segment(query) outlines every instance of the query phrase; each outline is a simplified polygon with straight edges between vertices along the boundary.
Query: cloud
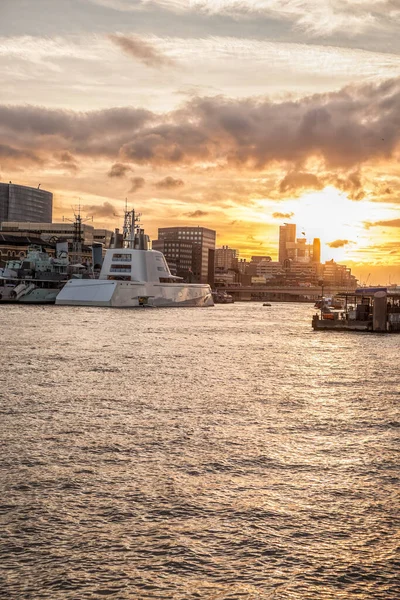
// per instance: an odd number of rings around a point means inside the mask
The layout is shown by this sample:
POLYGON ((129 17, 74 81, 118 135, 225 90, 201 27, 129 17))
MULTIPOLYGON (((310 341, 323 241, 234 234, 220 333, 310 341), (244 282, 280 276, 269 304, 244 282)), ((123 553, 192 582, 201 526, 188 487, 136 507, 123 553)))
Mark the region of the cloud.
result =
POLYGON ((0 144, 0 158, 2 161, 2 163, 11 164, 16 164, 20 166, 26 163, 41 163, 42 161, 40 157, 33 151, 15 148, 6 144, 0 144))
POLYGON ((345 167, 340 170, 344 171, 339 175, 340 168, 336 169, 331 172, 323 172, 326 165, 321 165, 321 168, 313 166, 319 175, 312 173, 299 170, 293 170, 286 174, 279 184, 279 193, 286 197, 289 192, 291 196, 299 196, 306 190, 321 190, 328 186, 333 186, 337 189, 345 192, 349 199, 356 201, 362 200, 366 196, 361 180, 361 174, 357 171, 352 171, 348 172, 345 167))
POLYGON ((372 30, 378 30, 388 26, 391 19, 397 19, 399 15, 399 6, 395 0, 321 0, 317 3, 313 0, 189 0, 139 0, 135 3, 130 0, 89 0, 94 3, 121 11, 137 11, 149 6, 163 10, 168 10, 176 14, 189 13, 204 13, 209 16, 228 16, 235 19, 268 18, 275 22, 286 21, 291 24, 293 29, 299 29, 315 36, 327 36, 337 32, 343 32, 349 35, 354 36, 372 30))
POLYGON ((80 169, 76 161, 74 156, 69 152, 65 151, 58 154, 57 157, 60 161, 58 165, 60 167, 68 170, 72 172, 76 172, 80 169))
POLYGON ((208 212, 207 212, 200 210, 195 210, 197 211, 186 213, 183 215, 190 218, 199 218, 208 215, 208 212))
POLYGON ((90 216, 104 218, 111 217, 115 216, 116 209, 110 202, 106 201, 101 205, 83 205, 81 209, 90 215, 90 216))
POLYGON ((292 212, 286 213, 278 212, 274 212, 272 215, 273 218, 280 219, 289 219, 295 214, 292 212))
POLYGON ((400 228, 400 220, 399 218, 397 219, 387 220, 383 220, 372 222, 365 222, 364 225, 366 229, 368 229, 372 227, 389 227, 400 228))
POLYGON ((267 98, 248 98, 231 100, 223 97, 199 98, 190 101, 179 110, 161 114, 129 107, 92 111, 85 113, 30 106, 0 106, 0 134, 4 148, 13 148, 15 161, 18 153, 35 160, 44 160, 49 153, 66 151, 78 157, 107 157, 121 163, 128 162, 156 167, 170 165, 244 169, 262 171, 272 165, 281 164, 288 172, 280 184, 282 191, 291 191, 297 186, 324 186, 328 178, 349 189, 356 199, 361 193, 359 171, 361 165, 377 160, 396 161, 396 153, 400 143, 400 78, 379 84, 345 88, 338 92, 309 96, 293 101, 272 102, 267 98), (311 173, 307 167, 310 159, 319 161, 319 174, 311 173), (336 174, 340 171, 351 174, 341 178, 336 174))
POLYGON ((352 243, 354 243, 346 239, 339 239, 334 241, 326 244, 332 248, 340 248, 352 243))
POLYGON ((184 181, 181 179, 175 179, 170 176, 168 176, 163 179, 155 183, 154 186, 160 189, 173 189, 178 188, 184 186, 184 181))
POLYGON ((110 170, 107 175, 111 178, 122 178, 126 176, 127 172, 132 170, 130 166, 122 163, 118 163, 113 164, 110 170))
POLYGON ((122 49, 125 54, 139 60, 147 66, 155 68, 159 68, 167 66, 173 66, 175 65, 174 61, 160 53, 153 45, 137 36, 130 36, 119 34, 110 34, 109 39, 115 44, 122 49))
POLYGON ((24 106, 0 105, 0 135, 5 144, 12 146, 14 155, 21 152, 31 155, 31 159, 40 160, 48 157, 49 153, 66 151, 77 156, 116 156, 122 145, 132 139, 135 133, 149 120, 155 118, 152 113, 144 109, 138 109, 126 107, 84 112, 77 112, 60 109, 52 109, 36 106, 24 106))
POLYGON ((304 189, 314 189, 318 190, 323 189, 324 186, 316 175, 310 173, 300 172, 291 172, 286 175, 280 183, 279 188, 281 192, 286 192, 291 190, 304 189))
POLYGON ((281 185, 287 188, 297 184, 318 186, 322 185, 316 176, 301 171, 301 167, 311 157, 322 159, 326 167, 334 172, 339 168, 351 169, 373 159, 392 157, 400 141, 400 80, 394 80, 378 85, 368 85, 358 88, 346 88, 339 92, 311 96, 295 101, 271 102, 267 99, 250 99, 230 100, 222 97, 198 98, 188 103, 185 108, 170 114, 168 121, 142 128, 134 138, 121 149, 121 154, 133 162, 159 164, 189 164, 207 162, 222 166, 237 166, 260 170, 275 161, 296 165, 298 173, 290 175, 281 185))
POLYGON ((140 189, 144 187, 145 183, 145 179, 142 177, 134 177, 132 178, 131 179, 131 183, 132 183, 129 193, 133 193, 140 189))

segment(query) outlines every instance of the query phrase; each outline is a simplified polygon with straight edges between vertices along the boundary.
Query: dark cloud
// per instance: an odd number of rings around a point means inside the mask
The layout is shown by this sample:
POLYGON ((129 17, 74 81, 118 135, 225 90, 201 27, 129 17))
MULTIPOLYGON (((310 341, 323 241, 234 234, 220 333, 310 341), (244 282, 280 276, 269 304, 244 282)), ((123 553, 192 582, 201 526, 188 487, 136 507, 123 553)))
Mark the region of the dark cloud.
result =
POLYGON ((134 177, 132 178, 131 179, 131 183, 132 183, 129 193, 133 193, 140 189, 144 187, 145 183, 145 179, 142 177, 134 177))
POLYGON ((116 45, 123 50, 124 53, 142 62, 147 66, 155 68, 159 68, 167 66, 174 66, 175 62, 158 51, 153 45, 139 37, 135 36, 130 36, 119 34, 110 34, 109 39, 116 45))
POLYGON ((364 225, 367 230, 368 228, 378 226, 383 227, 392 227, 399 228, 400 226, 400 218, 396 219, 388 220, 382 220, 374 222, 365 222, 364 225))
POLYGON ((272 102, 268 99, 228 99, 223 97, 195 98, 180 109, 166 114, 156 114, 142 109, 118 108, 83 113, 29 106, 0 106, 0 136, 5 147, 42 159, 48 153, 67 151, 75 156, 106 157, 121 163, 126 162, 155 166, 176 165, 187 166, 206 163, 210 166, 263 170, 270 164, 282 164, 288 173, 280 183, 281 193, 290 192, 301 186, 319 188, 329 182, 348 192, 353 199, 360 199, 364 193, 359 171, 363 163, 379 160, 395 160, 395 152, 400 143, 400 78, 380 84, 346 88, 338 92, 318 94, 293 101, 272 102), (318 174, 308 172, 307 167, 310 158, 317 158, 320 166, 318 174))
POLYGON ((58 165, 60 167, 68 170, 72 172, 76 172, 80 169, 76 161, 74 156, 69 152, 65 151, 60 153, 57 157, 60 161, 58 165))
POLYGON ((163 189, 173 189, 178 188, 184 186, 184 181, 181 179, 174 179, 172 176, 168 176, 163 179, 159 181, 154 184, 156 188, 163 189))
POLYGON ((122 178, 126 176, 127 172, 131 171, 132 170, 130 166, 122 163, 118 163, 113 164, 110 170, 107 175, 112 178, 114 177, 117 178, 122 178))
POLYGON ((191 218, 199 218, 208 215, 208 212, 207 212, 200 210, 195 210, 197 211, 186 213, 185 212, 185 216, 191 218))
POLYGON ((273 218, 280 219, 290 219, 294 214, 293 212, 287 213, 275 212, 272 214, 273 218))
POLYGON ((40 160, 49 159, 49 154, 67 152, 77 156, 81 155, 92 156, 117 156, 121 146, 128 142, 143 125, 147 121, 154 118, 153 114, 143 109, 125 108, 115 108, 84 113, 58 109, 51 109, 35 106, 22 106, 0 105, 0 136, 4 144, 11 146, 15 157, 22 152, 33 160, 40 160))
POLYGON ((326 244, 332 248, 340 248, 352 243, 354 243, 346 239, 339 239, 332 242, 326 244))
POLYGON ((365 193, 362 186, 361 177, 359 171, 349 172, 346 176, 332 175, 328 176, 326 180, 329 184, 333 185, 338 189, 344 191, 351 200, 357 201, 361 200, 365 197, 365 193))
MULTIPOLYGON (((176 164, 183 163, 192 164, 202 160, 214 160, 209 148, 211 141, 206 130, 199 125, 186 122, 176 123, 165 123, 148 128, 143 128, 139 135, 134 136, 131 142, 124 145, 121 149, 121 154, 123 158, 139 164, 176 164)), ((182 119, 177 114, 176 119, 182 119)))
POLYGON ((324 186, 316 175, 310 173, 302 172, 291 172, 286 175, 280 183, 279 190, 280 188, 280 192, 285 192, 293 190, 302 189, 314 189, 321 190, 324 186))
MULTIPOLYGON (((223 97, 199 98, 188 103, 185 108, 170 114, 168 122, 145 127, 122 150, 123 155, 136 162, 161 164, 190 163, 204 161, 263 170, 269 163, 276 161, 295 164, 298 172, 282 184, 288 186, 297 183, 318 186, 322 184, 315 175, 302 173, 301 166, 311 157, 323 158, 326 168, 333 170, 340 168, 349 169, 372 159, 393 157, 394 150, 400 141, 400 80, 394 80, 378 86, 369 85, 359 88, 347 88, 339 92, 311 96, 296 101, 276 103, 251 99, 229 100, 223 97)), ((359 183, 355 179, 352 183, 353 188, 359 183)))
POLYGON ((105 218, 115 216, 116 212, 116 208, 109 202, 105 201, 102 205, 83 205, 81 209, 91 216, 96 217, 105 218))
POLYGON ((340 175, 336 174, 337 168, 334 173, 323 173, 318 176, 312 173, 302 171, 294 170, 286 174, 279 184, 279 192, 285 195, 289 192, 293 195, 298 194, 307 189, 320 190, 327 186, 333 186, 340 190, 345 192, 350 199, 355 200, 361 200, 366 196, 362 186, 361 178, 359 172, 346 172, 340 175))
POLYGON ((61 162, 70 163, 74 163, 75 161, 75 159, 71 153, 67 151, 63 151, 59 156, 59 158, 61 162))
POLYGON ((7 145, 0 144, 0 158, 4 163, 11 164, 23 165, 25 163, 41 163, 42 161, 39 156, 35 153, 31 151, 22 149, 18 149, 11 146, 7 145))

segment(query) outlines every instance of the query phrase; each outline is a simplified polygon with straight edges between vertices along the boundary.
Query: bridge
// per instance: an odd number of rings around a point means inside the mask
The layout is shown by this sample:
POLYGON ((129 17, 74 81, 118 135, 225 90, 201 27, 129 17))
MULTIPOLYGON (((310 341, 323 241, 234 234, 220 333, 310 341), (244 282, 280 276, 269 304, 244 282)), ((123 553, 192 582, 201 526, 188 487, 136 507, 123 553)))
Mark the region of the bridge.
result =
POLYGON ((355 290, 344 286, 324 284, 324 286, 302 287, 304 286, 263 286, 221 287, 217 286, 216 290, 220 292, 225 292, 233 296, 235 301, 249 301, 254 300, 285 301, 314 302, 323 295, 329 297, 333 296, 339 293, 351 293, 355 290))

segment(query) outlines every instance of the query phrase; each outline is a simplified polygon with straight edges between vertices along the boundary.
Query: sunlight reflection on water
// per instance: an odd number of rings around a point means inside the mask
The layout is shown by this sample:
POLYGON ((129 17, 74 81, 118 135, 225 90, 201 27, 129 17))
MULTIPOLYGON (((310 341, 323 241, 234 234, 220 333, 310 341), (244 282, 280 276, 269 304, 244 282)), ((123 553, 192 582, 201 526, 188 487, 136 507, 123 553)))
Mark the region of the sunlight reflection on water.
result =
POLYGON ((240 303, 208 309, 112 310, 88 308, 1 306, 1 328, 2 498, 0 502, 2 550, 0 556, 4 579, 3 590, 8 598, 72 599, 108 596, 124 599, 248 598, 307 599, 360 598, 364 600, 399 598, 396 535, 398 520, 398 445, 400 377, 398 363, 400 336, 315 332, 311 328, 312 306, 299 305, 240 303))

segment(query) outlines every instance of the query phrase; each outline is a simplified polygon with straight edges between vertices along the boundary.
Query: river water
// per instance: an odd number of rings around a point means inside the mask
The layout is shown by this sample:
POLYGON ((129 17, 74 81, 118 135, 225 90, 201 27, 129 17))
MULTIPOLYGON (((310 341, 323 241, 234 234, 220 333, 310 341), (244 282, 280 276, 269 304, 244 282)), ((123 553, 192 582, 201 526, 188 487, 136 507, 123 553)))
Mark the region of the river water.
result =
POLYGON ((124 599, 299 599, 399 599, 399 464, 400 336, 311 331, 312 305, 239 303, 206 309, 153 309, 120 310, 74 307, 0 306, 1 493, 0 498, 0 592, 1 598, 55 600, 107 598, 124 599))

